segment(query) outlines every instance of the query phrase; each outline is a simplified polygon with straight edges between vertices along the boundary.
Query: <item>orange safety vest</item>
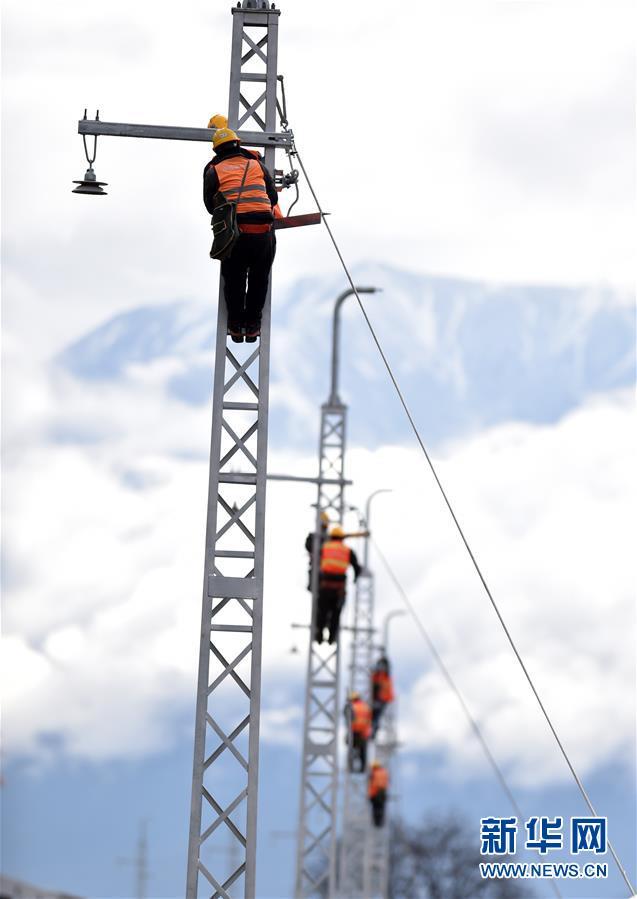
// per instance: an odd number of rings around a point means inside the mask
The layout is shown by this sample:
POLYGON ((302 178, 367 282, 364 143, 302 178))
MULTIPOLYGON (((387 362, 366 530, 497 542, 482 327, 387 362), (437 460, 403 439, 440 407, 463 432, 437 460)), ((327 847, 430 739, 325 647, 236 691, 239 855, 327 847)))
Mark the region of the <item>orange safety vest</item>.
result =
POLYGON ((333 540, 329 540, 324 543, 321 551, 320 572, 326 575, 345 575, 350 564, 351 552, 349 547, 345 546, 342 541, 333 540))
POLYGON ((237 214, 255 212, 272 212, 272 205, 268 196, 263 171, 260 163, 256 160, 247 160, 243 157, 234 156, 216 163, 215 167, 219 181, 219 189, 228 201, 237 201, 237 214), (244 179, 245 172, 245 180, 241 188, 241 184, 244 179))
POLYGON ((373 687, 377 687, 377 691, 372 692, 376 695, 379 701, 383 703, 391 703, 394 699, 394 695, 392 679, 390 675, 386 672, 381 670, 373 671, 372 680, 373 687))
POLYGON ((369 777, 368 786, 368 797, 371 799, 375 798, 380 791, 387 791, 389 779, 387 770, 381 766, 382 767, 372 767, 369 777))
POLYGON ((364 700, 358 699, 351 703, 352 712, 351 729, 353 733, 360 733, 365 740, 370 738, 372 730, 372 715, 370 707, 364 700))
MULTIPOLYGON (((278 202, 272 209, 275 219, 279 219, 284 218, 282 211, 278 202)), ((242 148, 247 152, 251 154, 256 159, 262 161, 263 158, 260 153, 256 150, 248 148, 242 148)))

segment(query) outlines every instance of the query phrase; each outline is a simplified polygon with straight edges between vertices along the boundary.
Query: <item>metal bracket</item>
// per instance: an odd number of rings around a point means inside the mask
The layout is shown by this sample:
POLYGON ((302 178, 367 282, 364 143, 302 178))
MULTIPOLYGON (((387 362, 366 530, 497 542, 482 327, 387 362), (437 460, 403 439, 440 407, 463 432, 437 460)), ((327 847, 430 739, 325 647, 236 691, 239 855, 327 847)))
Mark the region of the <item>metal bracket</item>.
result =
MULTIPOLYGON (((211 143, 214 129, 110 122, 97 120, 80 119, 78 123, 78 133, 82 135, 96 135, 175 140, 197 141, 211 143)), ((237 134, 243 144, 256 147, 271 147, 285 149, 290 149, 294 141, 292 132, 279 133, 263 131, 259 132, 238 130, 237 134)))

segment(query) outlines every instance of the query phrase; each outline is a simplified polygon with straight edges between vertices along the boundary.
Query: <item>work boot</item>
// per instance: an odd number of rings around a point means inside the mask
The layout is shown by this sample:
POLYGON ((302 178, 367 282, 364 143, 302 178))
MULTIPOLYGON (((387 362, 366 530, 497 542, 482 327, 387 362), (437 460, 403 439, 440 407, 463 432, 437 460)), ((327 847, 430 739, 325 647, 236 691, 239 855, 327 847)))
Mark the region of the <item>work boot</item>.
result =
POLYGON ((227 330, 233 342, 240 343, 244 341, 243 329, 241 325, 237 323, 233 322, 228 322, 227 330))
POLYGON ((261 323, 260 322, 251 322, 246 325, 246 335, 245 339, 247 343, 251 343, 255 342, 260 335, 260 327, 261 323))

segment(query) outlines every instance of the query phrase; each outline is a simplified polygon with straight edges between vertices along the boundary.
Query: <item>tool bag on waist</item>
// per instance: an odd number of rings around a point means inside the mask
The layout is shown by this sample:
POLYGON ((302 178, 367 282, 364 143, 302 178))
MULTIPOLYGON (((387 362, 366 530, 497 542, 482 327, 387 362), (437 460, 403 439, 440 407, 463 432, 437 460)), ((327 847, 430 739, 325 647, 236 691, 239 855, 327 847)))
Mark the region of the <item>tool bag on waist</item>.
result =
POLYGON ((229 256, 239 236, 240 232, 237 222, 237 206, 245 181, 250 163, 248 159, 244 172, 240 188, 235 201, 224 201, 214 208, 211 222, 213 233, 213 241, 210 252, 210 258, 222 260, 229 256))

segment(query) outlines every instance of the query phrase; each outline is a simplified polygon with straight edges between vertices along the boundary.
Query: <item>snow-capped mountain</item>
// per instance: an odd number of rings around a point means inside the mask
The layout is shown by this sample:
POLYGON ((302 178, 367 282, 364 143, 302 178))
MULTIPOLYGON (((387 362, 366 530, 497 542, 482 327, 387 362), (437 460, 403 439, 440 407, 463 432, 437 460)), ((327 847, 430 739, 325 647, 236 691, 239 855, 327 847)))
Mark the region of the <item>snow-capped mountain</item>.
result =
MULTIPOLYGON (((369 315, 427 440, 441 441, 506 420, 553 423, 588 394, 633 384, 635 375, 635 309, 608 288, 579 288, 494 285, 417 274, 380 265, 362 265, 354 272, 357 284, 381 287, 382 293, 362 297, 369 315)), ((126 380, 135 368, 168 361, 163 389, 188 405, 209 402, 216 313, 213 304, 181 301, 168 305, 137 308, 114 317, 66 349, 57 362, 79 379, 126 380)), ((327 398, 332 308, 336 295, 348 285, 333 276, 322 281, 306 278, 284 291, 274 291, 271 396, 271 441, 299 446, 315 446, 319 404, 327 398)), ((393 390, 353 296, 343 307, 341 397, 351 406, 350 436, 369 445, 404 440, 408 430, 393 390)))

